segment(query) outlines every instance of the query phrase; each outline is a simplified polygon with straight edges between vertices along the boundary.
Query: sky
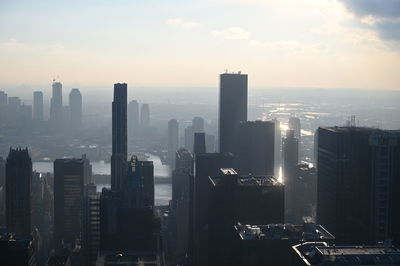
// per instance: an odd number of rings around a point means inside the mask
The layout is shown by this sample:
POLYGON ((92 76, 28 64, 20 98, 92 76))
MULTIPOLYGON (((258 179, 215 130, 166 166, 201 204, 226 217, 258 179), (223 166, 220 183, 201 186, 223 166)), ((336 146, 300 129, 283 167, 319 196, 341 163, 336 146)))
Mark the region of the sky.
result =
POLYGON ((249 74, 249 86, 258 87, 368 88, 375 89, 400 89, 400 0, 179 0, 71 0, 67 1, 51 0, 0 0, 0 84, 50 84, 54 77, 64 83, 87 85, 91 84, 106 85, 125 81, 131 86, 184 87, 218 86, 218 73, 240 71, 249 74))

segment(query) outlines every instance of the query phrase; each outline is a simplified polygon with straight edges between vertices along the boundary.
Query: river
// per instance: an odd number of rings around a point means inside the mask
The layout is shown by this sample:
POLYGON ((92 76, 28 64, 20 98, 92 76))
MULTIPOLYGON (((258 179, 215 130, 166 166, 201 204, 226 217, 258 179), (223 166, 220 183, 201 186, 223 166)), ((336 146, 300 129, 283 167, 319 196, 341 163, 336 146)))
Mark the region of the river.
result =
MULTIPOLYGON (((157 206, 161 206, 168 205, 170 200, 172 196, 172 185, 168 183, 157 184, 156 182, 155 187, 155 202, 157 206)), ((154 167, 154 173, 155 177, 160 178, 167 178, 171 177, 171 170, 169 166, 163 165, 159 157, 151 154, 146 154, 149 156, 148 159, 149 161, 153 161, 154 167)), ((110 175, 111 171, 111 164, 104 161, 98 161, 96 162, 91 162, 93 174, 110 175)), ((44 173, 47 172, 53 173, 53 162, 33 162, 33 170, 35 171, 44 173)), ((111 186, 108 184, 97 184, 97 190, 101 191, 104 186, 108 188, 111 186)))

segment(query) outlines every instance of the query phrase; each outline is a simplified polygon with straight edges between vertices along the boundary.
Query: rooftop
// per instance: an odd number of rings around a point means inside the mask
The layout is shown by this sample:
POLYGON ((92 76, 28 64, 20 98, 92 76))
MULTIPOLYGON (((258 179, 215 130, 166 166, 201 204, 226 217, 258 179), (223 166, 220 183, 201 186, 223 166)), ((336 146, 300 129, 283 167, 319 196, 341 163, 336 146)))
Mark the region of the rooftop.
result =
POLYGON ((329 246, 323 242, 307 242, 292 247, 298 255, 302 258, 306 265, 400 265, 400 250, 390 245, 368 246, 329 246))
POLYGON ((333 240, 334 236, 331 234, 324 228, 320 225, 316 225, 315 223, 304 223, 303 225, 283 224, 252 225, 236 225, 235 228, 242 240, 302 240, 309 241, 314 240, 324 241, 329 240, 333 240))
POLYGON ((231 182, 235 182, 240 186, 263 186, 267 187, 276 186, 283 186, 283 184, 278 181, 278 180, 271 176, 255 176, 251 175, 247 176, 239 176, 236 171, 232 168, 221 168, 220 171, 220 176, 210 177, 210 179, 213 185, 216 186, 222 182, 226 182, 227 181, 231 182))

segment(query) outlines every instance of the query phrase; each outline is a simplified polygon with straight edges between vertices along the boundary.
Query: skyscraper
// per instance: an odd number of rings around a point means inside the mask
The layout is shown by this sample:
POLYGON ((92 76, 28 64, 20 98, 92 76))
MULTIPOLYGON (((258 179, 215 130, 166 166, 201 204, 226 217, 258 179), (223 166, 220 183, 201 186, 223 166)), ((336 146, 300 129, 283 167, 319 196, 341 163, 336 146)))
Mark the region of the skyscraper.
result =
POLYGON ((204 119, 200 117, 195 117, 192 119, 193 133, 199 133, 204 132, 204 119))
POLYGON ((126 174, 127 170, 127 83, 118 83, 114 85, 114 100, 112 104, 112 145, 111 168, 111 189, 117 191, 121 189, 123 179, 126 174))
POLYGON ((234 153, 237 136, 239 132, 240 121, 247 121, 247 107, 248 89, 247 85, 248 79, 248 75, 239 73, 237 74, 224 73, 220 75, 219 113, 219 152, 223 153, 230 152, 234 153))
POLYGON ((27 149, 12 149, 11 147, 6 164, 6 224, 8 233, 14 233, 20 237, 30 237, 31 231, 31 193, 32 171, 32 162, 27 149))
MULTIPOLYGON (((208 217, 207 229, 208 237, 208 261, 199 265, 237 265, 230 262, 234 254, 234 225, 239 222, 245 224, 282 223, 284 216, 284 185, 272 177, 247 175, 243 177, 239 176, 234 169, 230 168, 220 169, 220 174, 215 176, 209 176, 208 217)), ((202 254, 205 258, 207 254, 202 254)))
POLYGON ((281 165, 282 155, 282 139, 280 125, 280 121, 276 119, 271 120, 274 122, 275 126, 275 136, 274 155, 274 175, 277 180, 280 176, 281 165))
POLYGON ((208 214, 209 182, 208 180, 209 176, 217 176, 219 173, 221 168, 232 168, 233 158, 232 154, 225 154, 216 153, 212 154, 195 154, 194 175, 194 182, 191 188, 191 193, 193 198, 192 229, 191 233, 193 241, 189 241, 195 245, 189 249, 193 252, 194 265, 207 265, 207 260, 208 232, 207 228, 208 222, 208 214))
POLYGON ((179 142, 179 125, 177 120, 175 119, 170 119, 168 123, 168 153, 167 157, 169 165, 173 168, 175 167, 175 159, 176 151, 178 150, 179 142))
POLYGON ((234 165, 237 169, 240 175, 246 175, 251 174, 255 175, 270 176, 274 176, 274 151, 275 141, 274 137, 275 133, 275 124, 270 121, 245 121, 239 123, 239 140, 237 141, 234 153, 234 165))
POLYGON ((196 132, 194 135, 194 149, 193 147, 194 154, 197 154, 206 153, 205 132, 196 132))
POLYGON ((400 243, 400 180, 400 131, 391 131, 357 127, 329 127, 318 129, 318 165, 317 220, 335 235, 339 244, 371 244, 388 239, 393 239, 396 244, 400 243))
POLYGON ((75 88, 73 89, 72 89, 69 95, 69 107, 70 111, 71 129, 75 131, 81 129, 82 125, 82 96, 79 90, 80 89, 75 88))
POLYGON ((150 126, 150 109, 149 104, 142 104, 140 114, 141 120, 141 124, 143 127, 147 127, 150 126))
POLYGON ((52 122, 53 126, 58 126, 62 124, 63 110, 62 88, 62 83, 53 81, 52 88, 52 96, 50 104, 50 121, 52 122))
POLYGON ((39 91, 35 91, 34 93, 33 91, 33 119, 37 121, 43 121, 43 92, 39 91))
POLYGON ((6 122, 7 113, 6 115, 8 100, 8 95, 4 91, 0 91, 0 124, 1 124, 6 122))
POLYGON ((289 129, 294 131, 294 136, 300 143, 301 135, 301 126, 300 119, 297 117, 291 117, 290 116, 288 125, 289 129))
POLYGON ((54 161, 54 242, 57 249, 62 247, 62 242, 67 247, 71 249, 74 248, 75 241, 80 238, 82 230, 82 219, 84 199, 84 185, 85 163, 83 159, 58 159, 54 161))
POLYGON ((133 100, 129 102, 128 109, 128 128, 129 136, 132 137, 137 137, 137 133, 139 132, 139 127, 140 123, 139 118, 139 103, 135 100, 133 100))
POLYGON ((290 223, 294 222, 293 219, 294 193, 295 187, 294 185, 297 172, 298 156, 298 140, 295 136, 295 130, 286 130, 286 136, 283 140, 282 150, 283 158, 283 175, 285 186, 285 214, 286 212, 285 222, 290 223))

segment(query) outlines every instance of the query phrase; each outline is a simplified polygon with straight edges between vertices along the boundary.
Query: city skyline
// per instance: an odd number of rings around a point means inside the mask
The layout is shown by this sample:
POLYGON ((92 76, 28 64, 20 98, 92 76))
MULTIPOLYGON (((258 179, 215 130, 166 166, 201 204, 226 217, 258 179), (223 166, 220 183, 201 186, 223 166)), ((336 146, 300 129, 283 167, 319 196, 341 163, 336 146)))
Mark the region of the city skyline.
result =
POLYGON ((0 65, 0 79, 3 84, 42 84, 55 77, 74 87, 91 84, 96 85, 108 85, 120 80, 137 86, 180 87, 213 86, 218 82, 215 73, 228 69, 252 74, 248 87, 291 87, 399 89, 400 79, 396 70, 400 67, 399 38, 398 32, 400 8, 399 1, 387 1, 383 2, 335 0, 267 1, 258 0, 246 1, 187 1, 149 2, 133 3, 123 0, 114 2, 100 1, 53 3, 45 1, 38 5, 32 1, 3 1, 0 5, 0 55, 3 59, 0 65), (156 72, 158 79, 152 78, 156 72))

